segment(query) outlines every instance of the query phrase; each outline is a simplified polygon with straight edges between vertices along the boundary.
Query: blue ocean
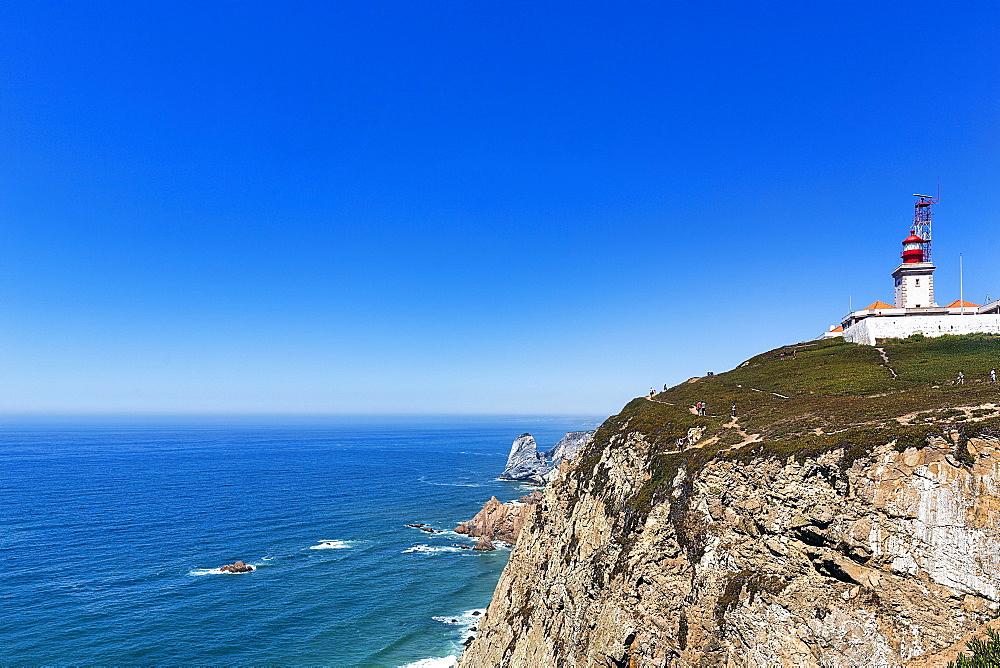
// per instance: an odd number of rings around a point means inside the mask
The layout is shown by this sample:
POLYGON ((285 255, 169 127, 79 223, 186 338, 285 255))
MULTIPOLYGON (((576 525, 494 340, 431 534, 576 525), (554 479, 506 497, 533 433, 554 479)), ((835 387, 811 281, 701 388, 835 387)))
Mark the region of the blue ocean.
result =
POLYGON ((480 419, 366 420, 141 423, 136 421, 7 423, 0 434, 0 664, 316 664, 342 666, 448 665, 489 599, 510 551, 483 553, 460 549, 474 540, 449 532, 493 495, 506 502, 528 492, 521 484, 497 481, 513 439, 525 430, 534 434, 541 450, 553 446, 566 431, 595 428, 598 418, 491 418, 480 419), (226 574, 217 568, 241 559, 257 568, 249 574, 226 574), (405 525, 422 522, 444 532, 429 534, 405 525))

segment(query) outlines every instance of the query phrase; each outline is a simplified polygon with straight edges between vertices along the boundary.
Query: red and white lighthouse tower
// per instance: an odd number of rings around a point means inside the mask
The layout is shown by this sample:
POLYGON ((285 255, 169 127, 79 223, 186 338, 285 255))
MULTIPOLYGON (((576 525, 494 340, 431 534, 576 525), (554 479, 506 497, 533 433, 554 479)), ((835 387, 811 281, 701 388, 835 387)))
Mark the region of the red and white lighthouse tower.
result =
POLYGON ((938 201, 928 196, 914 195, 919 198, 915 205, 913 226, 908 237, 902 241, 903 249, 901 256, 902 262, 892 274, 895 281, 895 307, 911 309, 937 306, 934 300, 933 273, 935 267, 930 261, 932 205, 938 201))

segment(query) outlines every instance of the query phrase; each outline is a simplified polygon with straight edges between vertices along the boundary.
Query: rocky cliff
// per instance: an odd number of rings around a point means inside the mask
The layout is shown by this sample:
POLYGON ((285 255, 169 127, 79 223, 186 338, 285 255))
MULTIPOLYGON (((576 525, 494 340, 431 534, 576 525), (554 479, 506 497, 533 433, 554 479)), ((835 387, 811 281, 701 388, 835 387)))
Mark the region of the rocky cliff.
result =
POLYGON ((460 666, 839 666, 934 665, 934 657, 996 616, 1000 594, 1000 419, 997 385, 980 381, 1000 352, 1000 339, 979 336, 890 343, 878 349, 832 341, 798 346, 796 358, 781 360, 781 349, 753 358, 731 372, 682 384, 651 399, 636 399, 608 421, 544 494, 525 524, 475 639, 460 659, 460 666), (701 400, 725 415, 696 415, 689 406, 701 400), (969 385, 947 385, 957 368, 964 368, 969 385))

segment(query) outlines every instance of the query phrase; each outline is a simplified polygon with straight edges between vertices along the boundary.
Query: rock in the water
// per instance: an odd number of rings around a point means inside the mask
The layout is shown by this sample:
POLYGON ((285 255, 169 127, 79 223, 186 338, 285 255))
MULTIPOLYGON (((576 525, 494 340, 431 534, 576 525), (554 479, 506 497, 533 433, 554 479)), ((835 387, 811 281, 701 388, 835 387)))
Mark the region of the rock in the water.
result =
POLYGON ((541 491, 535 491, 530 494, 520 498, 517 503, 503 504, 495 496, 491 498, 474 518, 457 526, 454 532, 462 534, 467 534, 473 537, 487 536, 491 539, 498 539, 511 544, 515 543, 518 535, 525 520, 542 498, 541 491))
POLYGON ((254 566, 246 564, 243 560, 238 560, 232 564, 228 564, 221 567, 219 570, 224 572, 235 573, 243 573, 255 570, 254 566))
POLYGON ((473 549, 476 551, 493 551, 496 549, 492 543, 489 537, 485 535, 481 535, 478 543, 473 549))
POLYGON ((549 469, 544 457, 537 451, 537 444, 531 433, 522 433, 513 443, 510 451, 505 469, 500 478, 504 480, 535 480, 545 474, 549 469))
POLYGON ((519 436, 512 445, 505 469, 499 478, 505 480, 514 480, 542 484, 553 481, 558 474, 560 464, 570 459, 590 441, 595 431, 568 432, 553 448, 543 453, 538 453, 536 441, 531 434, 525 433, 519 436))

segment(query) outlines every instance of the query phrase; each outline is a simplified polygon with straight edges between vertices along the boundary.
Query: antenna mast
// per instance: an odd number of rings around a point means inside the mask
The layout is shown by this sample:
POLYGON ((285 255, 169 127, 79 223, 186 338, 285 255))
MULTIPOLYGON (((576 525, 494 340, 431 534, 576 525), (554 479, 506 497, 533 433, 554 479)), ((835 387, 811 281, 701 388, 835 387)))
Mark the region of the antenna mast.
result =
POLYGON ((932 262, 931 243, 931 238, 932 218, 933 214, 932 207, 940 201, 940 197, 935 197, 917 194, 912 195, 917 198, 914 207, 913 229, 916 235, 923 239, 924 253, 923 261, 927 263, 932 262))

